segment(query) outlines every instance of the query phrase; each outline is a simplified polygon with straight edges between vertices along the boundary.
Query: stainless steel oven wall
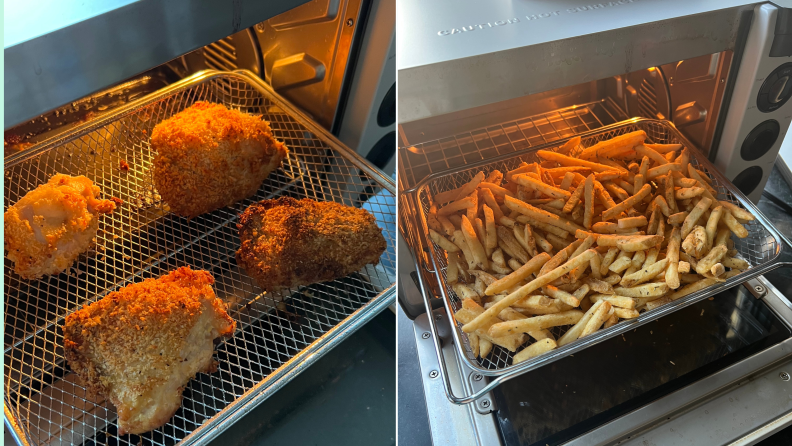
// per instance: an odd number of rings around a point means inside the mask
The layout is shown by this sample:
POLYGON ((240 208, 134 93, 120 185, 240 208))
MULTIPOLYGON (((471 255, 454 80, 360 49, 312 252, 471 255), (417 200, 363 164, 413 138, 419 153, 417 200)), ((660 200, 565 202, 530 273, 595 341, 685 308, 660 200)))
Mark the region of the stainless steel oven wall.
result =
POLYGON ((744 14, 753 10, 752 2, 717 0, 691 2, 682 0, 642 1, 623 0, 587 6, 571 0, 548 3, 530 2, 494 4, 467 0, 453 3, 406 0, 396 4, 400 26, 399 47, 411 49, 398 53, 397 60, 399 87, 399 122, 404 123, 588 82, 689 59, 734 50, 738 42, 740 27, 751 17, 744 14))
POLYGON ((792 118, 792 104, 786 104, 792 95, 792 9, 783 9, 770 4, 756 6, 737 75, 732 97, 729 103, 720 143, 714 156, 716 166, 744 193, 754 202, 758 202, 771 171, 792 118))

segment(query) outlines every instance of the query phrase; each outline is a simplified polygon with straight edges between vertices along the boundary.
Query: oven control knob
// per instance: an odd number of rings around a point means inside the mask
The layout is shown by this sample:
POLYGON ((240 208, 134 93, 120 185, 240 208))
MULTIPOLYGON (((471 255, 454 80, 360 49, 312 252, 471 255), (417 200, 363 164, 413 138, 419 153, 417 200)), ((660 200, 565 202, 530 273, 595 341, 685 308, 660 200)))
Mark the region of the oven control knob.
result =
POLYGON ((747 161, 752 161, 761 157, 769 151, 777 141, 780 131, 780 126, 777 121, 771 119, 763 122, 756 126, 748 135, 745 139, 741 147, 740 154, 743 159, 747 161))
POLYGON ((778 67, 766 77, 759 92, 757 99, 757 106, 760 111, 765 113, 774 111, 783 106, 792 95, 792 63, 787 63, 778 67))

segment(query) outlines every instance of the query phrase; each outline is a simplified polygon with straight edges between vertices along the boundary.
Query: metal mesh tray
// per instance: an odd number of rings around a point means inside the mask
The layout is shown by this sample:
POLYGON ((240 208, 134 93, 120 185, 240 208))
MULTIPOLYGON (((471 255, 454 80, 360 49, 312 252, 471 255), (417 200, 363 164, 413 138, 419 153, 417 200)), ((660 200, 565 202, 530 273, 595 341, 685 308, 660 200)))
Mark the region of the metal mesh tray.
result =
MULTIPOLYGON (((749 262, 749 269, 724 282, 684 297, 654 310, 643 312, 637 319, 623 320, 614 326, 537 357, 515 365, 511 364, 514 353, 495 345, 487 358, 475 358, 460 324, 454 324, 453 334, 458 353, 470 367, 482 374, 496 378, 474 395, 460 398, 453 395, 449 386, 446 387, 450 400, 460 403, 471 402, 504 380, 537 368, 661 317, 741 283, 776 267, 782 248, 782 239, 774 228, 754 205, 725 178, 715 168, 698 150, 667 121, 640 119, 633 119, 581 134, 583 147, 588 147, 596 143, 631 131, 644 130, 653 143, 680 143, 691 149, 691 163, 708 174, 719 199, 731 201, 750 211, 757 219, 745 225, 750 235, 742 240, 734 237, 735 247, 739 252, 738 256, 749 262)), ((453 320, 453 313, 461 307, 461 301, 447 282, 444 250, 420 235, 428 233, 427 216, 430 205, 430 195, 456 188, 469 181, 477 172, 497 169, 504 171, 515 169, 520 163, 537 161, 536 151, 542 149, 555 151, 570 138, 565 138, 515 154, 507 155, 431 175, 413 188, 402 193, 402 214, 407 224, 403 231, 415 230, 409 237, 422 245, 421 250, 427 254, 425 269, 434 273, 449 317, 453 320)), ((556 338, 561 336, 572 326, 563 326, 551 330, 556 338)))
POLYGON ((13 203, 56 173, 88 176, 107 195, 125 200, 116 212, 101 219, 95 249, 63 274, 26 282, 13 273, 13 264, 5 258, 5 386, 4 415, 17 441, 26 444, 97 444, 160 445, 205 443, 322 356, 327 351, 395 300, 395 255, 395 188, 392 182, 278 96, 253 73, 204 71, 86 124, 63 136, 5 160, 5 204, 13 203), (64 317, 76 309, 130 283, 157 276, 184 265, 211 271, 215 279, 215 294, 229 304, 229 313, 239 324, 233 337, 217 346, 218 372, 198 375, 185 389, 182 407, 164 427, 142 435, 118 436, 114 408, 108 402, 91 399, 66 366, 62 348, 62 325, 64 317), (270 174, 254 197, 191 220, 173 215, 158 196, 150 174, 153 156, 148 143, 153 126, 199 100, 218 102, 226 106, 262 116, 271 123, 274 135, 288 146, 290 154, 279 170, 270 174), (238 214, 255 201, 281 195, 335 202, 367 209, 377 218, 389 246, 376 267, 370 265, 342 279, 278 293, 265 293, 235 265, 235 252, 240 244, 235 224, 238 214), (127 174, 118 168, 122 159, 132 167, 127 174))

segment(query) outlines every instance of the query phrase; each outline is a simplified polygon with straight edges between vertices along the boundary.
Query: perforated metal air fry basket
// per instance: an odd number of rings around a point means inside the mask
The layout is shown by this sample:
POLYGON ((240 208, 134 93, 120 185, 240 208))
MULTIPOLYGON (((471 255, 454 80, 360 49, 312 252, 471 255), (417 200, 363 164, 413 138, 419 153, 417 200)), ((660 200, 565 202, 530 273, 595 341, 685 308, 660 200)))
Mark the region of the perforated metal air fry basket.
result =
POLYGON ((17 440, 25 444, 96 444, 161 445, 206 443, 381 311, 395 300, 395 230, 395 187, 391 181, 278 96, 252 73, 206 71, 195 75, 78 128, 68 134, 5 160, 5 204, 12 204, 56 173, 86 176, 102 189, 103 197, 116 196, 125 202, 110 216, 101 217, 96 249, 78 262, 69 272, 33 281, 21 280, 13 271, 13 264, 5 258, 5 391, 4 418, 17 440), (62 347, 63 317, 123 286, 163 274, 185 265, 212 272, 216 294, 229 304, 229 313, 238 323, 235 335, 217 346, 218 372, 198 375, 185 389, 182 407, 164 427, 142 435, 118 436, 115 410, 109 402, 92 399, 65 364, 62 347), (152 156, 148 140, 154 125, 202 99, 258 115, 270 122, 274 135, 288 146, 291 155, 266 179, 255 197, 190 220, 171 214, 156 192, 151 176, 152 156), (376 267, 371 265, 342 279, 278 293, 264 293, 235 263, 235 252, 240 244, 236 227, 237 215, 254 202, 279 195, 335 202, 368 209, 378 220, 389 246, 376 267), (127 173, 118 168, 122 159, 131 166, 127 173))
MULTIPOLYGON (((480 397, 505 380, 548 364, 569 355, 716 294, 775 268, 778 264, 783 242, 776 230, 756 207, 731 183, 669 122, 636 118, 579 134, 582 138, 582 147, 588 147, 600 141, 633 131, 644 130, 652 143, 680 143, 691 149, 691 163, 710 177, 720 200, 726 200, 739 205, 757 217, 745 226, 750 234, 743 239, 732 236, 739 256, 750 264, 749 269, 723 282, 684 297, 650 311, 644 311, 637 319, 623 320, 613 326, 519 364, 512 365, 513 353, 496 345, 485 359, 474 357, 466 334, 461 331, 461 324, 455 323, 452 331, 459 356, 472 369, 484 375, 492 377, 488 385, 471 395, 457 396, 451 390, 447 375, 443 375, 449 400, 458 403, 469 403, 480 397)), ((446 259, 444 250, 428 239, 427 213, 431 204, 430 197, 440 192, 454 189, 469 181, 480 171, 488 172, 497 169, 503 172, 517 168, 521 162, 543 161, 535 155, 538 150, 557 150, 571 137, 567 137, 522 151, 511 153, 428 176, 414 187, 401 193, 400 213, 404 231, 409 239, 418 244, 417 251, 428 253, 426 257, 417 256, 420 267, 434 275, 449 318, 453 320, 453 313, 461 308, 461 300, 455 293, 446 279, 446 259)), ((431 296, 430 283, 422 283, 424 298, 429 309, 431 296)), ((562 326, 550 330, 557 340, 572 326, 562 326)))

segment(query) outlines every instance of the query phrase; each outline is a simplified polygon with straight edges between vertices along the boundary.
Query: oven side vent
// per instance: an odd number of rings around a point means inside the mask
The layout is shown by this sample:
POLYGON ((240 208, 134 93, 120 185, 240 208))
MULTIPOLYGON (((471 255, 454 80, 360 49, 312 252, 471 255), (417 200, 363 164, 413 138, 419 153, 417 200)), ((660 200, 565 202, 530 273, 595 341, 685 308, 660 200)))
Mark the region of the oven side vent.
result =
POLYGON ((658 111, 657 95, 655 87, 649 78, 645 76, 640 85, 638 96, 639 109, 641 116, 652 119, 665 119, 661 117, 658 111))
POLYGON ((232 71, 238 69, 237 60, 237 52, 231 36, 225 38, 206 46, 203 52, 207 68, 224 71, 232 71))

